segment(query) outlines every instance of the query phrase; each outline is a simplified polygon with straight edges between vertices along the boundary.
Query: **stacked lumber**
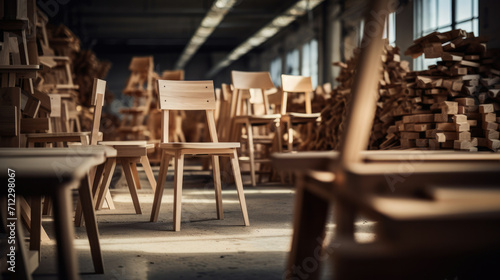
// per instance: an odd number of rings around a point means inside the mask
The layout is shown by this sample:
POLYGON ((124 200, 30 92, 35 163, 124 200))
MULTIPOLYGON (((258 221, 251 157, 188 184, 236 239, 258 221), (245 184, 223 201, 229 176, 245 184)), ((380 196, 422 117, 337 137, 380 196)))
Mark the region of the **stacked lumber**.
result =
MULTIPOLYGON (((500 109, 500 63, 498 59, 500 53, 486 48, 486 38, 475 36, 462 30, 454 30, 441 33, 435 32, 418 39, 414 43, 404 54, 415 58, 423 54, 428 58, 441 58, 436 64, 423 71, 408 71, 408 63, 400 62, 397 48, 386 47, 382 58, 384 62, 379 87, 379 98, 373 127, 368 149, 418 148, 423 149, 451 149, 468 151, 485 150, 500 150, 499 129, 500 117, 496 117, 500 109)), ((340 85, 333 90, 332 97, 322 112, 322 122, 316 133, 315 140, 305 149, 320 150, 338 149, 343 127, 343 121, 346 114, 345 110, 353 80, 357 56, 345 63, 333 63, 342 68, 338 79, 340 85)))
POLYGON ((436 65, 429 66, 429 70, 407 73, 405 90, 400 94, 412 102, 404 106, 400 105, 392 114, 396 121, 390 128, 386 137, 386 141, 381 144, 379 148, 386 148, 392 145, 397 146, 398 139, 402 148, 450 149, 475 151, 479 148, 497 151, 500 147, 497 116, 496 111, 500 110, 498 94, 500 90, 500 76, 499 65, 495 63, 495 53, 486 51, 486 38, 475 36, 462 30, 454 30, 442 33, 435 32, 414 41, 414 44, 404 53, 414 58, 424 54, 426 58, 442 58, 436 65))
MULTIPOLYGON (((391 133, 390 128, 394 125, 394 121, 393 111, 397 108, 403 108, 402 104, 410 104, 411 100, 407 97, 400 94, 406 86, 405 79, 409 64, 405 61, 401 61, 400 57, 399 48, 390 45, 386 43, 382 57, 383 67, 380 72, 379 92, 379 96, 374 124, 370 140, 370 148, 374 149, 379 147, 380 144, 387 140, 386 136, 391 133)), ((333 65, 341 68, 340 74, 336 79, 340 84, 331 91, 331 98, 326 100, 326 104, 321 112, 321 124, 316 128, 316 132, 311 141, 304 146, 300 147, 301 150, 334 150, 339 148, 341 136, 343 131, 345 116, 346 118, 346 105, 349 99, 351 88, 353 84, 353 79, 359 51, 355 51, 354 56, 345 63, 341 62, 332 63, 333 65)))

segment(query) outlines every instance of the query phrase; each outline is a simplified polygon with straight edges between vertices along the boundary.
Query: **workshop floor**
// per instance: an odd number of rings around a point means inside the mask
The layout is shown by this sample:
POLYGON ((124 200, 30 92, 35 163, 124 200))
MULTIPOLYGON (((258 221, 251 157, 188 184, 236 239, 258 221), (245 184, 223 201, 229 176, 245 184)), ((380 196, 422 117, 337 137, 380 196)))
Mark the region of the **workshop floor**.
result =
MULTIPOLYGON (((144 173, 139 169, 142 188, 138 193, 143 215, 139 215, 135 213, 125 180, 121 175, 121 170, 116 172, 112 183, 115 187, 111 190, 116 210, 101 210, 97 212, 101 243, 105 269, 105 275, 94 274, 85 227, 77 228, 75 244, 77 250, 81 279, 117 279, 121 280, 144 279, 282 279, 292 234, 292 218, 294 194, 294 187, 271 183, 261 184, 252 188, 248 176, 243 176, 245 192, 250 221, 250 227, 244 227, 238 199, 234 185, 223 185, 224 220, 216 220, 215 202, 211 172, 201 170, 201 166, 192 161, 186 168, 184 178, 181 232, 174 232, 172 223, 173 191, 173 172, 169 170, 158 223, 149 222, 153 193, 144 173)), ((42 253, 40 266, 34 273, 34 279, 57 279, 56 256, 54 234, 50 217, 45 217, 43 224, 51 240, 42 243, 42 253)), ((364 230, 356 236, 361 240, 368 240, 372 238, 370 222, 360 221, 364 230)), ((325 269, 323 278, 327 278, 332 273, 325 269)), ((157 177, 159 168, 152 167, 157 177)), ((331 224, 327 227, 331 229, 335 226, 331 224)))

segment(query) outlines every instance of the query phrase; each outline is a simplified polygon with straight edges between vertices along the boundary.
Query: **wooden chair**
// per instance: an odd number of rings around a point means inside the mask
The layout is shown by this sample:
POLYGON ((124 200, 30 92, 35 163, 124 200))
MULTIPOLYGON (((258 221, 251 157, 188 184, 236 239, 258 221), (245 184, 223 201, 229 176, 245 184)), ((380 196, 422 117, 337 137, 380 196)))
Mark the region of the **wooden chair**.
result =
POLYGON ((151 223, 157 221, 164 188, 163 186, 166 179, 168 167, 170 159, 174 158, 174 231, 180 231, 181 216, 182 184, 184 157, 186 154, 197 155, 211 155, 212 159, 215 193, 218 219, 223 219, 223 213, 221 191, 220 169, 219 164, 219 156, 229 157, 231 161, 237 190, 245 226, 249 225, 247 210, 236 149, 239 147, 239 143, 223 142, 218 142, 218 138, 215 125, 214 117, 215 103, 213 81, 177 81, 159 80, 158 82, 160 105, 163 114, 162 123, 162 142, 160 146, 162 150, 162 160, 153 205, 151 216, 151 223), (170 143, 168 137, 169 110, 205 110, 209 129, 212 142, 170 143))
POLYGON ((124 108, 120 110, 124 117, 118 130, 121 136, 120 140, 143 140, 149 138, 149 132, 145 123, 146 118, 149 112, 153 98, 153 59, 152 55, 147 57, 133 57, 129 67, 131 74, 127 82, 126 88, 123 90, 123 94, 131 96, 133 99, 133 107, 129 108, 124 108))
MULTIPOLYGON (((136 213, 140 214, 142 213, 137 193, 137 189, 141 188, 139 177, 136 166, 137 162, 141 163, 153 190, 155 189, 156 183, 147 154, 148 150, 154 149, 154 144, 149 144, 145 141, 103 141, 99 142, 97 137, 92 137, 90 141, 90 145, 110 146, 117 150, 117 155, 107 158, 105 163, 97 168, 93 192, 96 202, 96 209, 101 209, 105 198, 110 206, 112 199, 109 193, 109 186, 117 161, 120 163, 124 172, 133 202, 136 213)), ((92 129, 92 135, 97 135, 99 132, 99 127, 102 109, 102 102, 96 101, 95 105, 92 129)), ((104 96, 106 81, 95 79, 93 96, 100 94, 104 96)), ((81 215, 78 207, 75 222, 77 225, 81 225, 81 215)))
MULTIPOLYGON (((48 133, 32 133, 26 134, 27 142, 30 147, 34 147, 34 143, 59 142, 65 143, 72 142, 78 142, 83 145, 104 145, 113 147, 118 151, 117 155, 107 159, 105 164, 97 168, 96 179, 104 182, 103 186, 99 189, 94 189, 93 194, 96 198, 96 205, 97 209, 101 209, 105 198, 110 208, 113 209, 112 199, 108 189, 117 161, 122 164, 134 205, 137 215, 142 213, 136 189, 141 189, 136 165, 139 161, 143 166, 153 191, 156 183, 147 155, 148 150, 154 149, 154 144, 149 144, 145 141, 120 141, 98 142, 102 135, 99 130, 102 108, 102 103, 98 104, 97 96, 104 95, 106 82, 98 79, 94 79, 94 86, 92 98, 92 106, 94 106, 94 113, 92 127, 92 131, 86 132, 70 132, 48 133)), ((80 207, 77 210, 77 217, 81 217, 80 207)), ((77 219, 76 225, 81 225, 81 219, 77 219)))
POLYGON ((311 79, 310 77, 286 75, 281 75, 283 91, 281 106, 281 119, 282 123, 286 124, 286 128, 288 129, 288 139, 287 143, 288 153, 293 151, 294 138, 293 135, 293 125, 304 124, 308 124, 307 137, 311 137, 312 131, 312 125, 317 123, 321 113, 312 113, 311 96, 313 89, 311 79), (287 112, 287 102, 289 93, 305 93, 305 113, 287 112))
POLYGON ((185 76, 184 70, 165 70, 162 72, 161 79, 164 80, 184 80, 184 74, 185 76))
POLYGON ((219 117, 217 121, 217 130, 219 139, 223 141, 229 141, 229 134, 231 122, 230 110, 231 106, 231 85, 223 83, 221 87, 221 96, 219 104, 219 117))
MULTIPOLYGON (((271 113, 268 97, 265 93, 266 89, 274 88, 269 72, 251 72, 231 71, 234 90, 232 97, 231 108, 231 114, 233 121, 231 132, 231 137, 232 141, 239 140, 246 144, 246 156, 240 156, 240 162, 245 163, 249 163, 252 186, 256 186, 256 176, 257 165, 270 163, 269 153, 267 149, 260 153, 260 157, 256 157, 256 145, 261 145, 270 149, 274 143, 274 139, 277 139, 278 150, 281 151, 281 137, 276 137, 276 135, 281 135, 280 130, 280 114, 275 114, 271 113), (252 97, 247 93, 251 90, 255 90, 261 94, 261 99, 264 107, 263 114, 254 114, 250 98, 252 97), (254 134, 254 127, 266 126, 265 132, 262 135, 254 134), (269 130, 272 125, 276 130, 276 134, 272 134, 269 130), (243 109, 243 101, 247 106, 243 109), (243 128, 245 129, 245 134, 241 133, 243 128), (247 94, 247 99, 242 95, 247 94)), ((242 154, 245 152, 242 148, 242 154)))
POLYGON ((301 270, 310 260, 319 265, 307 273, 308 280, 319 278, 326 223, 330 206, 335 202, 335 246, 333 250, 335 279, 428 279, 439 278, 449 269, 456 269, 449 263, 462 264, 468 253, 472 257, 484 257, 493 252, 498 257, 500 243, 497 237, 500 231, 500 206, 491 197, 498 197, 499 189, 480 190, 468 188, 459 190, 454 188, 481 185, 489 186, 496 185, 500 176, 497 154, 437 153, 420 151, 406 152, 362 152, 367 146, 375 110, 377 75, 375 69, 379 69, 382 50, 382 34, 384 18, 390 5, 387 0, 372 1, 365 23, 372 27, 368 37, 364 37, 364 45, 357 70, 349 108, 345 132, 340 153, 334 156, 313 159, 309 162, 299 161, 300 166, 316 166, 316 170, 306 171, 297 185, 293 240, 286 275, 287 279, 305 276, 301 270), (359 244, 354 241, 354 219, 359 211, 378 219, 377 241, 370 244, 359 244), (444 191, 434 186, 448 187, 444 191), (428 271, 432 271, 431 276, 424 274, 428 271), (393 180, 402 177, 401 181, 393 180))

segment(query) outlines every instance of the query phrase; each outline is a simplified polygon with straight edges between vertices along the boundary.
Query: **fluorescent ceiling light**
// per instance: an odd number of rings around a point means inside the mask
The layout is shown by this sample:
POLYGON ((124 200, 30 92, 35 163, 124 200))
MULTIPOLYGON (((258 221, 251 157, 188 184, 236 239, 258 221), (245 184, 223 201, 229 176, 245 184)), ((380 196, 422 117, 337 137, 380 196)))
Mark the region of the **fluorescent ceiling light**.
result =
POLYGON ((250 51, 252 49, 260 45, 280 31, 283 28, 287 26, 298 17, 304 15, 308 10, 312 10, 324 0, 301 0, 296 2, 293 6, 288 9, 283 13, 274 18, 270 23, 263 27, 257 32, 233 50, 228 56, 213 67, 207 74, 207 78, 211 78, 224 68, 230 65, 231 63, 250 51))
POLYGON ((215 29, 220 23, 229 10, 233 7, 237 0, 217 0, 212 6, 210 10, 209 10, 187 45, 180 57, 176 63, 176 69, 183 69, 187 63, 196 52, 207 39, 211 35, 215 29))

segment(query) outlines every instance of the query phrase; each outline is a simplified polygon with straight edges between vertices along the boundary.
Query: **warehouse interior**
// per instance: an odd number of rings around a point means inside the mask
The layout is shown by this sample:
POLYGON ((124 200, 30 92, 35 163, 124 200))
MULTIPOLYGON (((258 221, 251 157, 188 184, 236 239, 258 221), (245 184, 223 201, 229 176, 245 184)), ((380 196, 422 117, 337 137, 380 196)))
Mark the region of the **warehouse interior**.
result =
POLYGON ((500 11, 499 0, 244 0, 124 1, 0 0, 0 167, 8 173, 0 176, 8 184, 1 196, 0 279, 490 279, 500 278, 496 265, 500 260, 500 94, 500 25, 495 15, 500 11))

